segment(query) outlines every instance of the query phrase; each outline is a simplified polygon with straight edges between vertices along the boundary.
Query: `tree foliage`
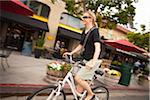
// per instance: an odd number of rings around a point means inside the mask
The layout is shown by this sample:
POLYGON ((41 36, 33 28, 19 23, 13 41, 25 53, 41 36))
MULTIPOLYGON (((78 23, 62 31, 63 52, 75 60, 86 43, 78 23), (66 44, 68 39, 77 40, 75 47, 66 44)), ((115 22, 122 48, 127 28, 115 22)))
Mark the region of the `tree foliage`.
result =
POLYGON ((143 24, 140 25, 142 30, 140 30, 144 32, 146 30, 146 26, 143 24))
POLYGON ((148 51, 149 51, 149 40, 150 32, 148 32, 143 34, 139 33, 135 33, 131 32, 132 33, 128 33, 128 37, 129 41, 142 48, 148 51))
POLYGON ((82 3, 78 3, 78 4, 74 1, 76 0, 63 0, 66 4, 66 8, 69 14, 79 17, 83 14, 83 11, 78 9, 81 7, 82 3))
POLYGON ((102 23, 102 19, 107 21, 107 23, 105 23, 105 26, 109 28, 114 28, 117 23, 123 24, 126 25, 133 22, 133 19, 135 15, 135 7, 133 5, 134 0, 79 0, 79 2, 75 2, 75 0, 62 0, 66 2, 66 8, 70 14, 79 16, 84 12, 80 10, 85 9, 84 10, 86 9, 90 9, 94 11, 96 13, 97 13, 97 10, 100 9, 100 13, 96 14, 97 15, 98 23, 99 26, 102 27, 103 27, 102 23), (82 9, 81 8, 82 6, 82 9))

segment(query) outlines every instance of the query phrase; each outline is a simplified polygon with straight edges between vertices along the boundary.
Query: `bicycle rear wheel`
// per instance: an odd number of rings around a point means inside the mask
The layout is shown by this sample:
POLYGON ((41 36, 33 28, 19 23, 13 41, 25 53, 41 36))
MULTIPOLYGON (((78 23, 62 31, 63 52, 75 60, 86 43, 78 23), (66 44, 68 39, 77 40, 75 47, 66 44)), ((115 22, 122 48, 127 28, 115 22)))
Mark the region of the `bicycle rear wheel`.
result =
POLYGON ((95 94, 96 95, 95 100, 108 100, 109 98, 109 92, 107 88, 103 86, 98 86, 92 89, 95 94))
MULTIPOLYGON (((27 99, 28 100, 47 100, 48 96, 52 93, 52 91, 57 89, 57 87, 55 86, 47 86, 49 87, 44 87, 32 93, 27 99)), ((56 97, 56 93, 55 92, 52 96, 52 99, 49 100, 54 100, 55 97, 55 100, 66 100, 66 97, 64 91, 62 91, 64 90, 60 91, 60 95, 56 97)))

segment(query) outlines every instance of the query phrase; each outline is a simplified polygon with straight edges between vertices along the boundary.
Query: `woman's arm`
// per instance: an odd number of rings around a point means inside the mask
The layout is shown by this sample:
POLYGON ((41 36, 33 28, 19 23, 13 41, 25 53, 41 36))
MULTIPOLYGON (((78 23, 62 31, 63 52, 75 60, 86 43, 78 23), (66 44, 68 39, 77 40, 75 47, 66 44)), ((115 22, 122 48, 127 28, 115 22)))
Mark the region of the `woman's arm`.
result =
POLYGON ((80 44, 71 52, 71 56, 72 55, 82 49, 82 45, 80 44))
POLYGON ((66 52, 63 54, 63 58, 65 55, 72 55, 82 49, 82 45, 80 44, 71 52, 66 52))
POLYGON ((98 58, 100 54, 101 48, 100 47, 100 43, 98 42, 96 42, 94 43, 95 47, 95 51, 93 57, 93 61, 96 61, 98 58))

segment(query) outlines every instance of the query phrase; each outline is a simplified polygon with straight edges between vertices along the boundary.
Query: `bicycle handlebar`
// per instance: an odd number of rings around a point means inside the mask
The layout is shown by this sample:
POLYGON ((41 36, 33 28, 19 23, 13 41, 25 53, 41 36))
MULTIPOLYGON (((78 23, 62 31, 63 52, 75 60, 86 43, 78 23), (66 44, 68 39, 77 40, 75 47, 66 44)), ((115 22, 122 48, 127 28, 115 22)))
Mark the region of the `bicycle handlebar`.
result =
MULTIPOLYGON (((73 61, 73 59, 72 55, 66 55, 65 57, 65 61, 69 62, 67 63, 75 64, 77 62, 73 61)), ((82 66, 79 66, 79 67, 87 65, 82 61, 78 61, 78 64, 82 66)))
MULTIPOLYGON (((73 61, 73 59, 72 55, 66 55, 65 58, 68 63, 75 64, 76 62, 77 66, 75 67, 81 67, 79 68, 86 66, 86 64, 82 61, 76 61, 78 62, 73 61)), ((104 73, 104 72, 98 69, 95 71, 95 74, 102 76, 104 73)))
POLYGON ((74 62, 72 58, 72 55, 65 55, 65 61, 69 63, 72 63, 73 65, 74 62))

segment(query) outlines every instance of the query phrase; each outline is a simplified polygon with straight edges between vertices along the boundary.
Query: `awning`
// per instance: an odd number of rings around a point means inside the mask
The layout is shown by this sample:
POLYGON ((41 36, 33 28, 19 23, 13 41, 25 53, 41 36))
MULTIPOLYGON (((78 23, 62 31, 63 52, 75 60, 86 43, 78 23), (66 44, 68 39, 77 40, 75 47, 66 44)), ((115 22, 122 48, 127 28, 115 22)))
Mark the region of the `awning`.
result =
POLYGON ((111 40, 104 40, 104 44, 105 43, 111 46, 125 51, 132 52, 143 53, 147 52, 147 51, 137 46, 136 46, 130 42, 125 40, 119 40, 115 41, 111 40))
POLYGON ((23 3, 18 0, 0 0, 0 9, 7 10, 5 11, 16 13, 16 14, 20 14, 28 16, 32 16, 33 15, 33 11, 27 6, 23 4, 23 3))
POLYGON ((130 52, 135 55, 136 55, 136 57, 142 60, 148 61, 149 58, 148 55, 140 54, 142 53, 130 52))
POLYGON ((27 27, 29 27, 40 30, 49 31, 47 23, 42 21, 37 20, 28 16, 26 16, 22 15, 9 12, 2 10, 0 10, 1 14, 0 15, 0 20, 3 21, 10 23, 11 22, 18 23, 23 25, 27 27))
POLYGON ((65 29, 70 30, 77 33, 82 34, 82 30, 78 29, 68 25, 61 23, 59 23, 59 27, 61 27, 65 29))
POLYGON ((80 40, 81 38, 81 34, 67 29, 60 27, 58 27, 58 35, 61 36, 66 36, 70 38, 77 39, 75 40, 80 40))

